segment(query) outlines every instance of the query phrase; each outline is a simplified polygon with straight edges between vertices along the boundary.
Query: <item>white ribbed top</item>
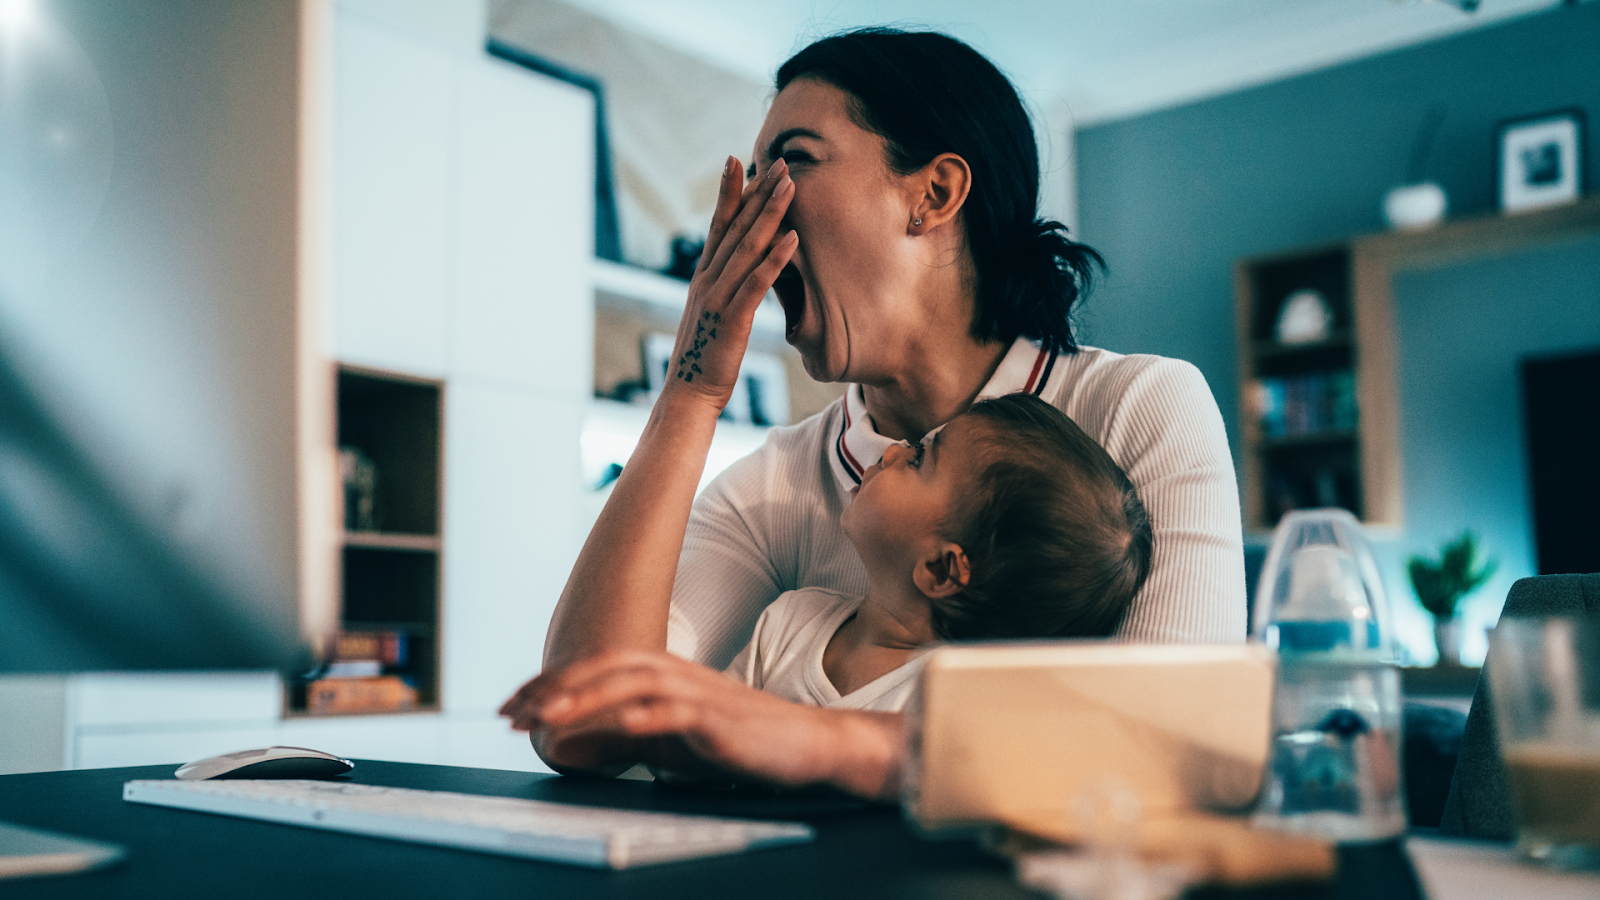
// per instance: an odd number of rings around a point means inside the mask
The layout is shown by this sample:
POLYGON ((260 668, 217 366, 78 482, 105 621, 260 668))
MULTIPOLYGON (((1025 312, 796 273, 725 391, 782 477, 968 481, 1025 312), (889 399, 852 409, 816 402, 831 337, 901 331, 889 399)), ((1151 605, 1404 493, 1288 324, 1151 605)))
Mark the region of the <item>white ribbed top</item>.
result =
MULTIPOLYGON (((1101 444, 1132 480, 1153 522, 1154 552, 1151 574, 1118 632, 1137 641, 1215 643, 1243 641, 1246 635, 1246 597, 1238 491, 1223 422, 1203 375, 1188 362, 1149 355, 1125 356, 1091 347, 1056 359, 1039 396, 1058 407, 1101 444)), ((842 399, 795 426, 773 429, 764 447, 734 464, 709 485, 694 505, 676 578, 669 628, 669 651, 722 670, 750 637, 760 612, 784 591, 814 586, 857 596, 867 592, 866 573, 838 522, 848 495, 839 473, 837 441, 845 420, 842 399)), ((1003 364, 995 376, 1028 369, 1003 364)), ((1020 343, 1012 354, 1038 353, 1020 343)), ((1000 392, 993 381, 983 395, 1000 392)))

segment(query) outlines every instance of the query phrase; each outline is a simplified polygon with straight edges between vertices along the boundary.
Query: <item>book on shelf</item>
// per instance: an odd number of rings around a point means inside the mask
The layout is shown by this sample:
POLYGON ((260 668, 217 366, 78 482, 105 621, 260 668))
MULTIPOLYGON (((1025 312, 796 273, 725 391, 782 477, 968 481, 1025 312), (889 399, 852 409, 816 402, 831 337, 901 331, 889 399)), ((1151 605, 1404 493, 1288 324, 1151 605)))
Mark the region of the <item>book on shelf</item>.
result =
POLYGON ((320 674, 320 678, 365 678, 376 677, 383 674, 383 664, 381 660, 373 659, 369 660, 360 659, 356 660, 335 660, 328 663, 320 674))
POLYGON ((334 661, 354 661, 377 660, 383 665, 391 667, 402 667, 407 664, 409 647, 408 635, 404 631, 390 630, 371 630, 367 631, 344 631, 334 637, 327 658, 334 661))
POLYGON ((1263 437, 1276 438, 1305 436, 1354 429, 1359 421, 1353 371, 1340 370, 1285 377, 1266 377, 1255 380, 1251 386, 1251 403, 1253 412, 1263 437))
POLYGON ((333 678, 325 677, 311 682, 307 688, 307 711, 314 714, 339 714, 393 712, 414 709, 418 704, 417 690, 404 679, 394 674, 374 677, 333 678))

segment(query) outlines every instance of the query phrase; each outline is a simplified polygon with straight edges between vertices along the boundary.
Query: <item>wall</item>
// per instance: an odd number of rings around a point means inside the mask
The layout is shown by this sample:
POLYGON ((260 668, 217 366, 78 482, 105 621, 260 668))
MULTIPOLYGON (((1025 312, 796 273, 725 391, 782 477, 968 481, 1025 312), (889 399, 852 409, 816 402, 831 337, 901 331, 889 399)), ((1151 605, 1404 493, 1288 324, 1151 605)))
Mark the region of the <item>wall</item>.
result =
MULTIPOLYGON (((1586 109, 1592 126, 1600 112, 1600 4, 1554 11, 1190 105, 1081 130, 1077 134, 1080 221, 1084 239, 1105 254, 1111 271, 1080 319, 1085 342, 1127 352, 1152 352, 1188 359, 1200 367, 1213 387, 1238 455, 1238 429, 1231 265, 1237 259, 1382 230, 1381 203, 1385 191, 1403 182, 1418 127, 1430 110, 1442 106, 1446 114, 1423 176, 1442 184, 1454 217, 1488 213, 1496 208, 1496 123, 1571 105, 1586 109)), ((1461 527, 1474 527, 1501 561, 1500 573, 1470 604, 1467 652, 1482 654, 1480 626, 1492 620, 1512 580, 1534 572, 1521 452, 1514 361, 1519 356, 1600 343, 1599 257, 1591 243, 1400 278, 1396 286, 1401 432, 1407 525, 1400 534, 1380 535, 1379 551, 1401 629, 1419 658, 1431 659, 1426 616, 1416 607, 1400 564, 1405 553, 1431 550, 1461 527)), ((1590 180, 1599 168, 1592 127, 1586 154, 1590 180)))
POLYGON ((283 719, 281 684, 272 672, 87 674, 53 679, 0 679, 0 771, 172 763, 273 743, 318 747, 344 756, 511 769, 543 769, 524 737, 495 715, 498 704, 539 668, 546 623, 582 539, 575 526, 584 516, 578 438, 591 391, 593 115, 591 94, 488 57, 483 50, 486 16, 483 0, 438 3, 341 0, 321 8, 331 40, 328 80, 307 93, 331 95, 330 194, 333 301, 322 313, 326 355, 343 362, 445 381, 441 706, 440 713, 283 719))

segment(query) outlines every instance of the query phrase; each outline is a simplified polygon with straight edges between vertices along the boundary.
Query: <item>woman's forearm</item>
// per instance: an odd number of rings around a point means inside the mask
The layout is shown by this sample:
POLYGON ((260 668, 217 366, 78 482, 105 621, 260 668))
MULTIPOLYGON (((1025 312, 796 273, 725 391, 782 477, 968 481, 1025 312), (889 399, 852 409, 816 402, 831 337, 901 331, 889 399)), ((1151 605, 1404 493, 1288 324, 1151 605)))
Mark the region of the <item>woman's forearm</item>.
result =
POLYGON ((838 710, 828 710, 829 717, 834 720, 828 747, 820 749, 831 768, 823 780, 831 786, 856 796, 895 803, 900 799, 905 760, 905 718, 903 714, 838 710))
POLYGON ((543 657, 546 671, 607 651, 665 649, 671 591, 693 500, 720 413, 735 389, 755 310, 799 245, 795 233, 776 236, 794 190, 785 165, 775 164, 764 179, 741 190, 738 160, 728 158, 707 243, 693 279, 675 342, 675 362, 642 436, 584 546, 553 615, 543 657))
POLYGON ((555 668, 606 650, 658 650, 665 649, 668 607, 687 521, 720 410, 696 397, 668 391, 657 402, 645 429, 582 550, 554 612, 543 653, 545 668, 555 668))

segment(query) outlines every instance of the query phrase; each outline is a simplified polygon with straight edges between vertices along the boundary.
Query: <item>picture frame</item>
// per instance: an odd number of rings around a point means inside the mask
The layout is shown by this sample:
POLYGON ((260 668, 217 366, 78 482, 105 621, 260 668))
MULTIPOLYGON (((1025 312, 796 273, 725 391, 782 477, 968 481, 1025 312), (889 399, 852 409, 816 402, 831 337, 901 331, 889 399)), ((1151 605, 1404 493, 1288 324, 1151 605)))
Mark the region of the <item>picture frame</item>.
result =
POLYGON ((1583 148, 1586 122, 1582 109, 1570 108, 1502 122, 1498 128, 1499 144, 1498 164, 1500 210, 1505 213, 1521 212, 1576 201, 1584 191, 1583 148))

